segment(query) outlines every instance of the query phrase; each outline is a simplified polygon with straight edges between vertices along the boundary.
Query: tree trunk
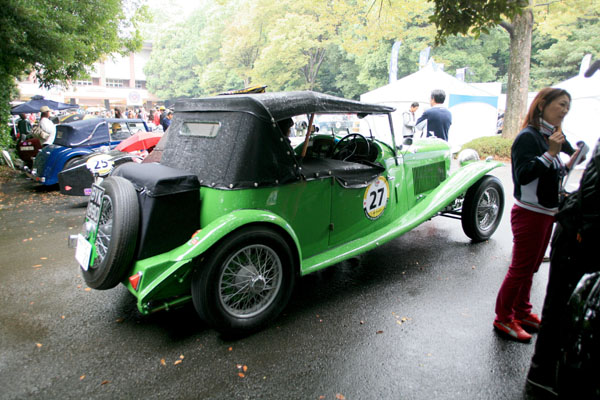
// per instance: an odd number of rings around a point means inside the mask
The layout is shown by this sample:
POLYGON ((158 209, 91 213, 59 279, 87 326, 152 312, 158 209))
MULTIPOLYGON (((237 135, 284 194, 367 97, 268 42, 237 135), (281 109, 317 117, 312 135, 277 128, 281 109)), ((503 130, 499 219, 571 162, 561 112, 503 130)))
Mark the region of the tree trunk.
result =
POLYGON ((511 139, 516 137, 520 129, 527 111, 531 49, 533 22, 533 14, 530 8, 523 10, 523 14, 515 16, 509 29, 503 25, 510 34, 510 63, 508 73, 507 95, 505 115, 502 136, 511 139))
POLYGON ((309 63, 305 66, 302 69, 306 82, 308 86, 308 90, 313 90, 315 84, 319 69, 323 61, 325 56, 326 50, 322 48, 318 48, 309 54, 309 63))

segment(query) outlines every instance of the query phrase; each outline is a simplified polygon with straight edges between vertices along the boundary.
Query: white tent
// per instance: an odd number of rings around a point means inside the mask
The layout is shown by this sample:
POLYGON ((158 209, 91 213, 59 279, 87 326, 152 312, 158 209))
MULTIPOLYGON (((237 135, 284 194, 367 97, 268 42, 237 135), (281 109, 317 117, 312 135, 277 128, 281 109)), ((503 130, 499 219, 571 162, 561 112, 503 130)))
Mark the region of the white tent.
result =
POLYGON ((569 112, 563 122, 563 130, 569 142, 573 145, 578 141, 584 141, 592 150, 600 136, 600 130, 595 120, 600 116, 600 72, 596 72, 591 78, 585 78, 582 73, 579 75, 555 85, 554 86, 568 91, 572 98, 571 107, 569 112))
POLYGON ((411 103, 416 101, 420 103, 419 112, 421 113, 430 107, 430 94, 433 89, 443 89, 446 93, 446 100, 444 104, 448 107, 452 114, 453 121, 449 134, 449 142, 454 148, 478 137, 496 134, 497 111, 498 93, 491 93, 468 84, 448 74, 436 67, 435 63, 430 62, 422 69, 410 75, 384 86, 361 95, 362 102, 385 104, 396 108, 393 118, 394 125, 396 132, 402 132, 402 113, 408 109, 411 103))

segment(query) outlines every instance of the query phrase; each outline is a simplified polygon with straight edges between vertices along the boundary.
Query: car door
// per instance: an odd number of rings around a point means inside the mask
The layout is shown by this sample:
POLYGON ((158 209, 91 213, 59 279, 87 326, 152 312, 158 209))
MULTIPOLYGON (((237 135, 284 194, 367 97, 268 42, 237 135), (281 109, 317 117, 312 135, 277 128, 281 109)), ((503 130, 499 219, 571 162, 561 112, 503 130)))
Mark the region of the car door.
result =
POLYGON ((331 199, 331 216, 329 246, 336 246, 364 236, 384 227, 393 222, 399 215, 399 199, 396 183, 403 172, 402 168, 391 161, 389 166, 368 182, 357 187, 343 186, 337 178, 333 183, 331 199))

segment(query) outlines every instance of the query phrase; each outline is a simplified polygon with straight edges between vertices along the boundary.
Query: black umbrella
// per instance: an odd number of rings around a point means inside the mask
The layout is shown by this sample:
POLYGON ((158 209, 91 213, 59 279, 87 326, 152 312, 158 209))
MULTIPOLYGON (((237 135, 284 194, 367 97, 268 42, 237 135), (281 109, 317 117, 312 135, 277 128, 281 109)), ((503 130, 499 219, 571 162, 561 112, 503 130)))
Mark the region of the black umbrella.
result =
POLYGON ((45 99, 43 96, 37 95, 32 97, 30 101, 16 106, 11 109, 11 114, 15 115, 22 113, 35 113, 40 112, 40 109, 42 106, 46 106, 54 110, 61 110, 75 108, 79 108, 79 106, 75 104, 68 104, 45 99))

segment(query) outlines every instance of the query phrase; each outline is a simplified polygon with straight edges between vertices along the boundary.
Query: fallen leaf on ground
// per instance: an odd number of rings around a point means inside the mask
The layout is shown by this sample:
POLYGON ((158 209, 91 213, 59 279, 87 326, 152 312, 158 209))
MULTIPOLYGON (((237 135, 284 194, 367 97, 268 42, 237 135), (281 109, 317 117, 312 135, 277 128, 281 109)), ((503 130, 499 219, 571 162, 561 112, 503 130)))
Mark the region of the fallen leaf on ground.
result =
POLYGON ((245 376, 245 374, 241 372, 239 372, 238 375, 240 378, 244 378, 245 376))
POLYGON ((185 358, 183 354, 178 357, 183 360, 185 358))
POLYGON ((375 333, 377 334, 381 334, 385 331, 382 330, 380 330, 375 333))
POLYGON ((247 372, 248 368, 245 364, 242 368, 244 372, 247 372))
POLYGON ((42 257, 39 259, 43 260, 47 260, 49 258, 47 257, 42 257))
POLYGON ((36 343, 36 346, 39 348, 43 347, 42 346, 42 344, 40 343, 36 343))
POLYGON ((164 358, 163 357, 160 361, 160 364, 164 366, 166 366, 166 362, 164 358))
POLYGON ((37 268, 42 267, 42 264, 37 264, 32 266, 33 268, 37 268))
POLYGON ((124 318, 119 318, 115 320, 115 322, 120 323, 122 323, 124 320, 124 318))
POLYGON ((91 291, 91 288, 88 287, 83 290, 90 292, 88 291, 91 291))
POLYGON ((232 351, 232 347, 230 347, 229 346, 228 351, 232 351))
POLYGON ((336 395, 336 399, 341 400, 345 400, 345 396, 339 393, 337 394, 336 395))
POLYGON ((82 380, 85 379, 86 375, 85 374, 79 377, 81 378, 78 379, 82 380))
POLYGON ((111 381, 107 380, 105 380, 101 382, 101 385, 104 385, 109 383, 111 381))
POLYGON ((179 364, 183 362, 181 361, 183 360, 179 359, 175 361, 174 364, 174 365, 178 365, 179 364))

